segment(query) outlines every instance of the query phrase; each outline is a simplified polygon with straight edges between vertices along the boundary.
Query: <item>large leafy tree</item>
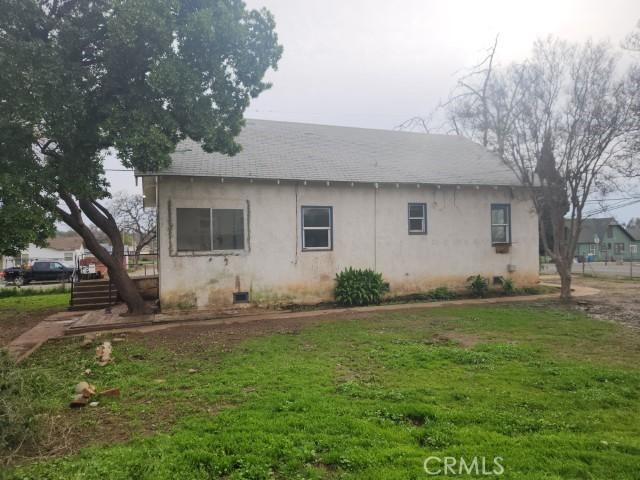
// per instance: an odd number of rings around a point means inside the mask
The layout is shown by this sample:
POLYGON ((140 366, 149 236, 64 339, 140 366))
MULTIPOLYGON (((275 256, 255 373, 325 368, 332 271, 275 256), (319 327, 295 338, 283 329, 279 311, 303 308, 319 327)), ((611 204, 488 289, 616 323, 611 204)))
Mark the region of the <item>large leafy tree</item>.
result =
POLYGON ((102 202, 109 195, 103 167, 104 155, 115 152, 125 167, 150 172, 167 166, 177 143, 187 137, 200 142, 204 151, 234 154, 241 149, 234 139, 243 127, 243 113, 251 99, 270 86, 262 80, 268 68, 275 68, 283 50, 278 43, 274 20, 268 11, 247 10, 242 0, 0 0, 0 165, 4 174, 3 181, 24 193, 21 208, 36 213, 39 221, 47 223, 53 214, 82 236, 88 249, 108 267, 109 274, 132 312, 144 312, 145 306, 123 266, 123 245, 116 221, 102 202), (90 229, 91 222, 108 236, 114 249, 110 252, 101 246, 90 229))

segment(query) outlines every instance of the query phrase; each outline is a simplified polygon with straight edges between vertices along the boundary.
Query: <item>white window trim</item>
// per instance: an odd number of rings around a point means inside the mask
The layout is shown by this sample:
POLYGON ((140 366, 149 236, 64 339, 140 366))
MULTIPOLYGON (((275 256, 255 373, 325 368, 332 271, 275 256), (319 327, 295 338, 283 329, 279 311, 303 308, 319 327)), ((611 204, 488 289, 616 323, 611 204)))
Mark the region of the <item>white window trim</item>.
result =
POLYGON ((324 205, 320 206, 309 205, 305 205, 300 208, 301 224, 301 230, 302 234, 301 237, 302 251, 331 251, 333 248, 333 207, 324 205), (320 209, 329 209, 329 226, 325 227, 306 227, 304 224, 304 210, 313 208, 320 209), (305 244, 305 230, 321 230, 328 231, 328 247, 307 247, 305 244))

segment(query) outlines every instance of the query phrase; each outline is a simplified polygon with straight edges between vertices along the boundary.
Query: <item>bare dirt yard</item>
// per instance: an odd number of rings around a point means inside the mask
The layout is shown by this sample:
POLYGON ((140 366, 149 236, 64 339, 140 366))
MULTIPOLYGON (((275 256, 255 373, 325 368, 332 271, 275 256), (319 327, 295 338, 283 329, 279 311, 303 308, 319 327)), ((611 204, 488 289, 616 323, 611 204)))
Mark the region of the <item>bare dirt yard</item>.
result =
MULTIPOLYGON (((596 295, 580 298, 575 301, 576 308, 586 313, 593 318, 618 322, 635 329, 640 329, 640 280, 593 277, 574 275, 573 284, 577 286, 584 286, 598 289, 601 292, 596 295)), ((548 283, 560 283, 557 279, 543 280, 548 283)))

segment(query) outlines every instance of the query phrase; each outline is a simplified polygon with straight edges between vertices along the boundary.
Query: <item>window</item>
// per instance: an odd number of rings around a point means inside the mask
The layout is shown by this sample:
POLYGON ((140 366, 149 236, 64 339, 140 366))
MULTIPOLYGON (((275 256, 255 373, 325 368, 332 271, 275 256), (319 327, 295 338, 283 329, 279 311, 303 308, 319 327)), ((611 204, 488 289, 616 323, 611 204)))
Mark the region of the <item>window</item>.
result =
POLYGON ((211 251, 211 220, 210 209, 202 208, 177 208, 177 251, 211 251))
POLYGON ((332 207, 314 207, 304 206, 301 213, 302 219, 302 250, 331 250, 333 233, 332 222, 332 207))
POLYGON ((598 254, 598 245, 596 244, 590 244, 590 248, 589 253, 590 255, 595 256, 598 254))
POLYGON ((244 250, 244 213, 242 209, 219 209, 197 208, 177 208, 177 251, 184 251, 244 250))
POLYGON ((244 248, 244 229, 243 210, 239 209, 212 209, 212 216, 213 242, 213 250, 240 250, 244 248))
POLYGON ((491 236, 492 244, 507 244, 511 243, 510 207, 508 204, 491 204, 491 236))
POLYGON ((615 243, 614 248, 614 253, 617 254, 623 254, 625 250, 625 246, 624 243, 615 243))
POLYGON ((427 231, 426 226, 427 225, 426 218, 426 203, 408 203, 408 234, 426 234, 427 231))
POLYGON ((64 261, 73 261, 73 252, 64 252, 64 261))

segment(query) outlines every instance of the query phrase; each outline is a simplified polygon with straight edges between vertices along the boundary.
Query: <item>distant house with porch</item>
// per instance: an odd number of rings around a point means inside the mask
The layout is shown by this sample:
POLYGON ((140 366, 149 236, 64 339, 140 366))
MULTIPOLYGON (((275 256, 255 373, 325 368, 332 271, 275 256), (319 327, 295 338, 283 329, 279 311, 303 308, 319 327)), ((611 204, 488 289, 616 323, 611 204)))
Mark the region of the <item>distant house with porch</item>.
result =
POLYGON ((576 256, 580 260, 584 258, 587 261, 606 261, 623 260, 640 259, 640 255, 637 251, 640 241, 623 225, 619 223, 612 217, 605 218, 590 218, 583 220, 582 230, 578 240, 576 251, 576 256))

